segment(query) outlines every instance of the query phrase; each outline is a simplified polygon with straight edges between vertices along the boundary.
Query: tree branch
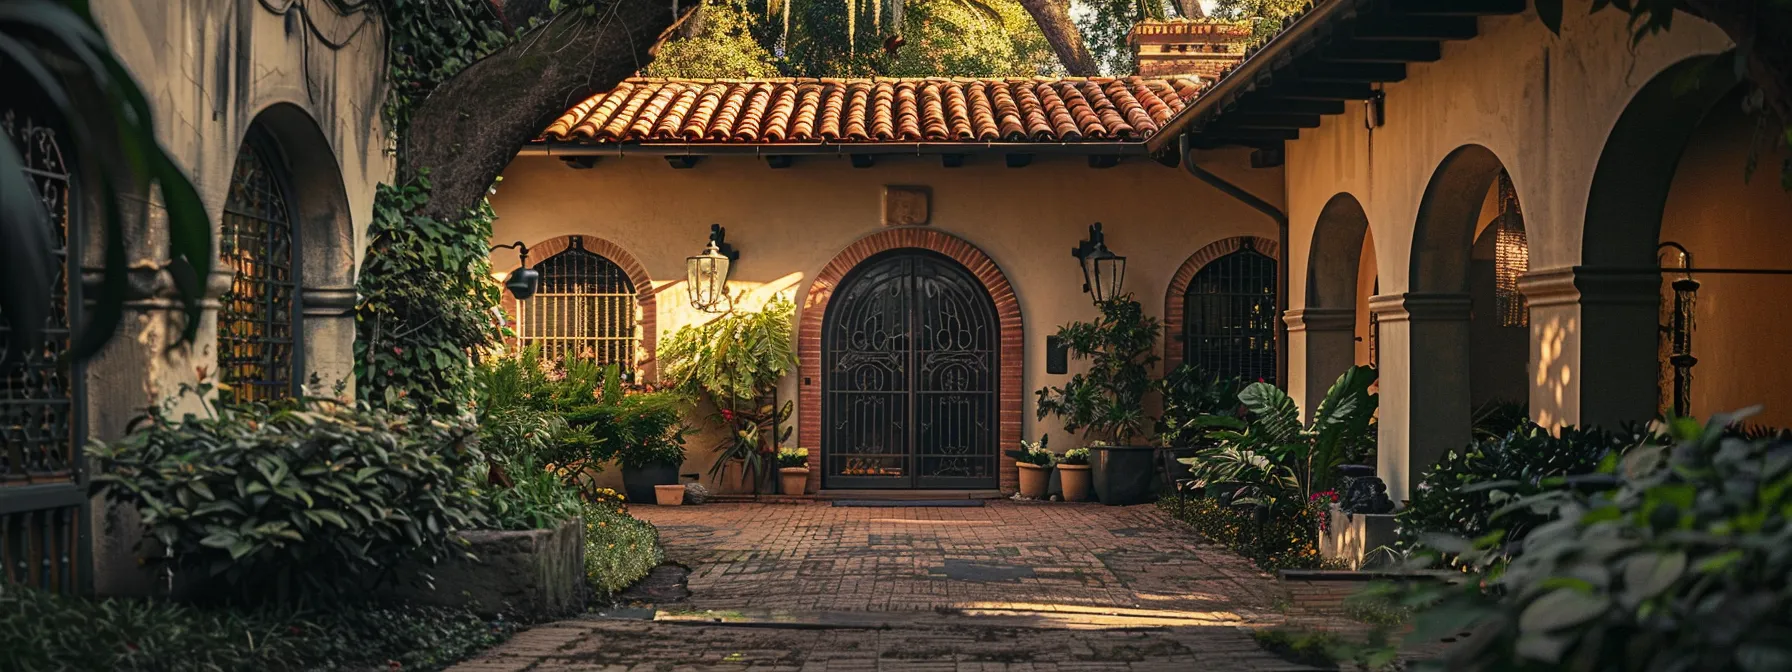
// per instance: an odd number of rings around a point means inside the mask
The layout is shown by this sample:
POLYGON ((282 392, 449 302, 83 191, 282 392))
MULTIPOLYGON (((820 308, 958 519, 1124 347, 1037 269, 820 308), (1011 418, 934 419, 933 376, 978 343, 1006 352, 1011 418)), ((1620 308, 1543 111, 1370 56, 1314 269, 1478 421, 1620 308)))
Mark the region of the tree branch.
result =
POLYGON ((1072 76, 1096 76, 1100 71, 1069 14, 1069 3, 1058 0, 1018 0, 1032 17, 1053 49, 1061 63, 1072 76))
MULTIPOLYGON (((408 183, 428 167, 433 188, 430 200, 417 214, 445 220, 457 219, 472 211, 519 149, 568 108, 584 97, 611 87, 649 63, 661 42, 701 3, 684 2, 675 16, 672 3, 662 0, 616 0, 598 5, 590 15, 578 8, 565 9, 512 44, 475 63, 436 88, 416 110, 400 151, 399 183, 408 183)), ((511 0, 500 5, 506 21, 520 26, 548 13, 546 0, 511 0)))

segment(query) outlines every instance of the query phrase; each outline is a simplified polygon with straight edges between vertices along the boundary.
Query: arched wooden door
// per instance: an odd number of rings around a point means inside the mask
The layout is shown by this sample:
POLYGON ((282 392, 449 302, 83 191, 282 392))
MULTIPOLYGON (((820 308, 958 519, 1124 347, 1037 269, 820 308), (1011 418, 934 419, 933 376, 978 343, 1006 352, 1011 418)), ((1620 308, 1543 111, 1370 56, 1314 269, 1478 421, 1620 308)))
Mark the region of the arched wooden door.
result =
POLYGON ((823 488, 892 488, 993 489, 998 486, 997 394, 999 330, 994 304, 983 285, 968 270, 943 255, 923 250, 897 250, 868 259, 845 276, 828 305, 823 327, 823 488))

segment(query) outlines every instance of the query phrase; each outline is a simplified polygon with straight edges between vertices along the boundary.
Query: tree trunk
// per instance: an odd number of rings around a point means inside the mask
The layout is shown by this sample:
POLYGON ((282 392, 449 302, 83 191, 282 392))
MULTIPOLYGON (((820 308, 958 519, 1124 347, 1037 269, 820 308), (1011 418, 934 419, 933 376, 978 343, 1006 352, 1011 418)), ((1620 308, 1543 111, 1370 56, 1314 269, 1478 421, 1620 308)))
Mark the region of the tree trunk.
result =
POLYGON ((1200 19, 1207 18, 1199 0, 1174 0, 1173 5, 1181 18, 1190 19, 1200 19))
POLYGON ((1069 14, 1069 3, 1061 0, 1018 0, 1041 30, 1062 64, 1072 76, 1095 76, 1100 73, 1093 57, 1084 44, 1082 38, 1069 14))
MULTIPOLYGON (((1792 126, 1792 13, 1783 2, 1745 2, 1734 0, 1684 0, 1683 5, 1686 11, 1713 24, 1725 32, 1741 50, 1747 77, 1761 89, 1767 109, 1777 116, 1781 125, 1792 126)), ((1785 141, 1792 142, 1791 135, 1785 141)))
MULTIPOLYGON (((437 87, 415 110, 400 148, 399 184, 407 183, 428 168, 432 185, 431 199, 418 214, 452 222, 472 211, 516 153, 564 111, 587 96, 615 85, 649 63, 663 40, 701 3, 682 2, 674 14, 674 3, 663 0, 615 0, 589 16, 578 8, 566 9, 506 47, 473 64, 437 87)), ((520 25, 548 11, 546 2, 514 0, 506 4, 505 22, 520 25)))

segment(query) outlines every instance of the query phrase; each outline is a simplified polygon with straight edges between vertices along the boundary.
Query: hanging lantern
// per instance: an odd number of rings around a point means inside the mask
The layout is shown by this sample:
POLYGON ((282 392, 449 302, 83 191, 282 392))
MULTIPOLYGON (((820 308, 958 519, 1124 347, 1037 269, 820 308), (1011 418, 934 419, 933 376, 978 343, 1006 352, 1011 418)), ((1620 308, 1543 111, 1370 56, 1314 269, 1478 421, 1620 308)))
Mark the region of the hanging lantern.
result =
POLYGON ((708 245, 700 254, 686 258, 688 296, 692 307, 703 312, 720 312, 720 308, 728 301, 726 282, 733 262, 740 256, 725 240, 725 229, 718 224, 712 224, 708 245))
POLYGON ((1078 247, 1073 249, 1073 256, 1078 259, 1084 278, 1083 291, 1092 295, 1093 300, 1098 304, 1120 296, 1125 273, 1126 257, 1114 253, 1106 247, 1102 225, 1098 222, 1090 226, 1089 238, 1081 242, 1078 247))
POLYGON ((1502 327, 1528 327, 1528 304, 1519 289, 1519 278, 1529 270, 1528 244, 1521 211, 1515 189, 1508 174, 1502 170, 1498 179, 1499 214, 1495 222, 1495 289, 1496 307, 1502 327))

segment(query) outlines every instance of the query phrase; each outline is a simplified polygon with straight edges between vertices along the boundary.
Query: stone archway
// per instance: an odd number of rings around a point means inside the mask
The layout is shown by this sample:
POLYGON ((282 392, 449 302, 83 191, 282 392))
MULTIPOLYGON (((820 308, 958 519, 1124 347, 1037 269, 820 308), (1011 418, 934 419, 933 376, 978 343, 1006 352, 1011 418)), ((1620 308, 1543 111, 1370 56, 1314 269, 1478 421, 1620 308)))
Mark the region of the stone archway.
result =
POLYGON ((881 253, 903 249, 927 250, 945 256, 963 267, 981 283, 994 305, 999 333, 997 410, 1000 489, 1008 493, 1018 488, 1016 467, 1005 451, 1017 448, 1021 437, 1024 353, 1023 323, 1017 296, 1002 269, 986 254, 961 238, 931 228, 907 227, 880 231, 851 243, 823 267, 809 287, 802 306, 797 338, 800 377, 798 396, 798 443, 809 448, 810 489, 819 489, 822 470, 822 351, 823 325, 830 299, 848 273, 861 263, 881 253))
POLYGON ((1334 380, 1355 363, 1355 342, 1357 327, 1357 289, 1362 251, 1371 231, 1367 215, 1357 197, 1347 192, 1334 195, 1321 210, 1316 224, 1306 270, 1305 307, 1288 310, 1284 318, 1288 325, 1290 362, 1288 388, 1292 396, 1301 402, 1302 411, 1309 414, 1316 409, 1334 380))
MULTIPOLYGON (((657 291, 643 264, 622 246, 610 240, 587 234, 568 234, 550 238, 528 245, 531 263, 538 263, 568 249, 574 238, 578 238, 583 249, 615 263, 634 286, 639 309, 637 325, 641 355, 635 366, 638 374, 635 380, 653 380, 657 370, 657 291)), ((508 273, 518 266, 516 256, 500 251, 493 256, 504 261, 492 265, 494 273, 508 273)), ((514 320, 519 313, 517 300, 507 291, 502 294, 501 307, 508 319, 514 320)), ((516 346, 514 339, 507 345, 516 346)))
POLYGON ((1238 236, 1220 240, 1201 248, 1184 261, 1173 276, 1166 290, 1164 306, 1164 328, 1166 332, 1163 359, 1165 373, 1171 371, 1184 362, 1184 351, 1180 344, 1183 338, 1187 291, 1196 274, 1213 261, 1247 247, 1278 262, 1282 262, 1279 246, 1275 240, 1254 236, 1238 236))

